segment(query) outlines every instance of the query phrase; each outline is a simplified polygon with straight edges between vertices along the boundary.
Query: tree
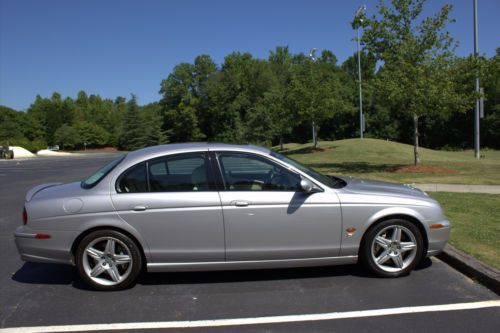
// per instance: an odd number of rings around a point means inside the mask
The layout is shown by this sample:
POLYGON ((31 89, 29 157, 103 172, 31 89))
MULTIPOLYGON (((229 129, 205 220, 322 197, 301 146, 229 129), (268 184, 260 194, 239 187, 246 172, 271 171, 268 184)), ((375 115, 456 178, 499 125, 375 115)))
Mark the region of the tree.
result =
POLYGON ((140 116, 138 110, 136 96, 132 94, 132 97, 127 104, 127 110, 125 116, 123 120, 122 129, 122 134, 120 138, 120 148, 127 150, 133 150, 144 147, 143 136, 143 124, 140 116))
POLYGON ((143 128, 142 141, 142 145, 146 147, 161 144, 168 143, 168 137, 162 129, 162 124, 163 120, 161 114, 161 107, 158 102, 154 102, 144 106, 140 108, 142 120, 143 128))
POLYGON ((376 91, 383 95, 388 104, 405 114, 413 118, 414 158, 414 164, 420 163, 419 152, 419 119, 423 117, 432 117, 439 113, 464 112, 470 108, 475 96, 473 92, 465 93, 457 90, 456 84, 451 75, 451 67, 453 59, 452 51, 454 46, 453 39, 444 29, 451 20, 449 16, 451 9, 451 5, 445 5, 432 17, 420 18, 425 0, 392 0, 392 6, 387 6, 382 1, 378 7, 379 17, 366 18, 360 24, 360 17, 356 18, 352 25, 362 24, 366 28, 362 39, 365 43, 365 48, 379 60, 383 61, 383 66, 377 74, 376 91))
POLYGON ((83 143, 80 137, 79 131, 73 127, 66 124, 64 124, 55 131, 54 137, 55 143, 60 144, 62 149, 67 148, 73 148, 83 143))
POLYGON ((163 95, 161 103, 164 115, 164 121, 163 128, 172 142, 176 142, 195 141, 205 137, 199 127, 198 120, 198 108, 199 101, 197 94, 201 89, 196 84, 203 81, 209 70, 206 59, 201 59, 198 57, 199 66, 197 67, 188 63, 182 63, 176 66, 167 79, 162 81, 160 91, 163 95))
POLYGON ((290 134, 293 126, 297 124, 294 120, 294 113, 291 109, 288 101, 290 93, 290 84, 292 76, 292 70, 293 56, 290 54, 288 46, 284 47, 277 47, 274 52, 271 51, 268 59, 271 69, 274 73, 278 83, 274 86, 265 94, 261 104, 268 107, 268 111, 271 115, 270 121, 273 125, 273 136, 278 138, 280 149, 283 150, 284 137, 290 134))
POLYGON ((0 145, 7 141, 11 140, 15 138, 22 138, 23 136, 22 127, 21 114, 14 110, 10 108, 4 106, 0 106, 0 145))
POLYGON ((494 148, 500 148, 500 75, 500 47, 496 49, 496 55, 488 61, 487 65, 485 78, 482 81, 484 86, 486 97, 484 109, 485 117, 482 121, 483 123, 483 142, 486 146, 494 148))
POLYGON ((86 147, 100 147, 104 146, 108 143, 109 137, 109 133, 104 129, 100 126, 94 123, 86 122, 79 122, 74 125, 74 128, 78 134, 80 140, 80 144, 82 144, 86 147))

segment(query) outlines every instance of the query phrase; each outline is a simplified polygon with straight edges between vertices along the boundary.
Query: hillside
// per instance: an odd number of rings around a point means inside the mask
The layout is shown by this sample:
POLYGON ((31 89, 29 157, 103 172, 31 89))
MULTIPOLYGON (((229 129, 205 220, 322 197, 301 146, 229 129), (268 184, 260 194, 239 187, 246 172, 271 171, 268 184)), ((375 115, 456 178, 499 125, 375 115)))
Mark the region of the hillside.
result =
MULTIPOLYGON (((408 183, 439 183, 462 184, 500 184, 500 151, 486 150, 481 152, 485 157, 480 160, 474 159, 472 151, 465 151, 451 152, 420 148, 421 164, 416 170, 412 167, 413 161, 413 146, 389 141, 364 138, 366 139, 352 139, 333 141, 323 141, 319 142, 317 151, 312 151, 311 144, 285 144, 282 153, 324 173, 335 174, 408 183)), ((273 148, 278 151, 279 146, 273 148)))

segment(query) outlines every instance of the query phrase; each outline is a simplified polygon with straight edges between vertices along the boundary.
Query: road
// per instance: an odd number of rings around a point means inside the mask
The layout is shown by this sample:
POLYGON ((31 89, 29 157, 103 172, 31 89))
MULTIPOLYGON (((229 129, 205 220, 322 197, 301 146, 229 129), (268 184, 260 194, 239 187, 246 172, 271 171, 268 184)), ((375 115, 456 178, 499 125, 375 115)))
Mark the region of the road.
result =
POLYGON ((396 279, 382 279, 371 276, 357 265, 329 267, 272 270, 186 273, 155 273, 143 274, 135 287, 124 291, 109 293, 89 291, 79 279, 73 267, 47 264, 24 263, 19 259, 11 234, 20 223, 24 195, 28 189, 40 183, 81 180, 117 155, 96 154, 79 157, 42 158, 20 161, 0 161, 0 329, 24 327, 21 332, 30 332, 26 327, 50 325, 61 331, 112 329, 108 326, 95 326, 101 324, 124 324, 120 330, 157 332, 177 326, 173 331, 217 332, 247 331, 252 332, 301 332, 305 331, 324 332, 382 332, 393 331, 420 332, 424 331, 463 332, 469 331, 494 332, 500 327, 499 296, 469 279, 437 259, 428 260, 408 277, 396 279), (496 301, 495 306, 474 309, 476 302, 496 301), (211 319, 217 320, 197 328, 190 328, 211 319), (84 327, 58 325, 83 325, 89 325, 84 327), (238 318, 231 322, 219 321, 238 318))

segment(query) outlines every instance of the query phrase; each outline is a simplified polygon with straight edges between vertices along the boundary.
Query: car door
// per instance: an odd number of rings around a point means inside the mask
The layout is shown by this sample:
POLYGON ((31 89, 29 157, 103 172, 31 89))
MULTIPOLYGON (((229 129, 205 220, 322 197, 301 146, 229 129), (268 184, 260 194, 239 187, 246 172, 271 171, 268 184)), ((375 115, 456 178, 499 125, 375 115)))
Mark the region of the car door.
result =
POLYGON ((118 179, 116 183, 116 191, 112 191, 112 201, 120 217, 139 231, 146 241, 150 249, 151 257, 154 263, 206 262, 211 261, 224 261, 224 235, 222 210, 219 196, 210 179, 211 175, 207 156, 205 152, 170 155, 142 162, 126 170, 118 179))
POLYGON ((216 153, 216 163, 221 175, 223 184, 219 192, 223 209, 226 241, 226 261, 272 260, 329 257, 338 256, 340 251, 341 231, 341 215, 339 199, 334 192, 303 193, 299 190, 301 176, 272 160, 258 154, 220 151, 216 153))

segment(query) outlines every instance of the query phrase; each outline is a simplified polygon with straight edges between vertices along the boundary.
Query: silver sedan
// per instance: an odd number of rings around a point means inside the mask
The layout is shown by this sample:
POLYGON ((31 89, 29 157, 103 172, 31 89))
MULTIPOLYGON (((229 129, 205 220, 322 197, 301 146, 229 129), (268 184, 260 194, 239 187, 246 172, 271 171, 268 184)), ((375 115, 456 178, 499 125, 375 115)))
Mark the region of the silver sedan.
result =
POLYGON ((128 153, 105 166, 84 181, 65 184, 52 183, 36 186, 26 194, 22 225, 15 232, 15 241, 22 260, 76 265, 83 280, 97 290, 116 290, 131 286, 143 269, 153 272, 221 270, 333 265, 361 262, 377 276, 396 277, 408 274, 424 257, 439 254, 449 238, 450 224, 438 203, 423 192, 410 186, 323 175, 273 151, 259 147, 221 144, 194 143, 155 146, 128 153))

